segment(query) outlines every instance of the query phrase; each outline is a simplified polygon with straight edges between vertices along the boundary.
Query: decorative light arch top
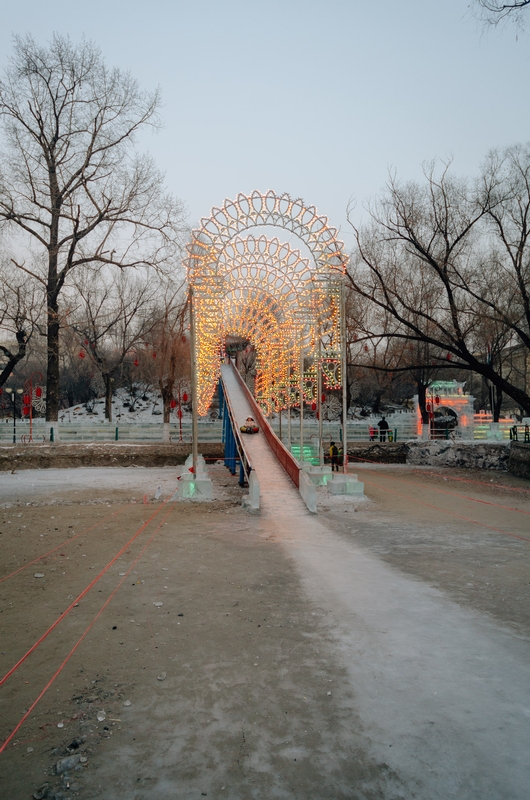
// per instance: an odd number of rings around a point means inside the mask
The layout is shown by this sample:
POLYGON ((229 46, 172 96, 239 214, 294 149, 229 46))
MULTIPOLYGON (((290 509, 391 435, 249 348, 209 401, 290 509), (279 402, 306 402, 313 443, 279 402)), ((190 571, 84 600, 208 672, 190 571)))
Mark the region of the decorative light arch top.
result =
POLYGON ((304 242, 313 256, 316 272, 332 270, 345 271, 347 260, 343 250, 343 244, 338 238, 337 230, 329 225, 328 218, 319 214, 314 206, 308 206, 300 199, 294 200, 286 193, 280 195, 270 190, 264 193, 254 191, 248 195, 240 193, 235 200, 227 199, 221 208, 214 207, 209 218, 203 218, 199 229, 194 230, 188 248, 188 279, 192 285, 204 278, 207 273, 215 273, 220 255, 228 243, 241 232, 257 226, 276 226, 290 231, 304 242))

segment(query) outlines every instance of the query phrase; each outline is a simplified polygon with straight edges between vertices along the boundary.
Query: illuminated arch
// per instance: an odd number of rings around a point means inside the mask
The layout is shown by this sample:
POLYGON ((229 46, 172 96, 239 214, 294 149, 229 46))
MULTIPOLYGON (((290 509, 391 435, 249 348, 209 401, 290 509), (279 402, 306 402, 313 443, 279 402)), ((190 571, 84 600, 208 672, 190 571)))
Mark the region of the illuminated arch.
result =
MULTIPOLYGON (((241 336, 252 342, 257 351, 256 398, 267 411, 293 402, 300 382, 300 353, 318 358, 323 367, 324 379, 334 388, 340 387, 340 288, 346 260, 336 231, 316 209, 286 195, 276 195, 270 191, 263 194, 256 192, 225 201, 223 208, 214 208, 210 217, 202 220, 200 229, 194 231, 188 247, 188 280, 193 290, 196 332, 198 414, 205 414, 215 389, 225 337, 230 334, 241 336), (289 243, 265 236, 241 235, 247 230, 261 226, 277 226, 297 236, 305 245, 311 256, 305 257, 289 243)), ((314 392, 312 376, 308 373, 304 395, 313 399, 314 392)))

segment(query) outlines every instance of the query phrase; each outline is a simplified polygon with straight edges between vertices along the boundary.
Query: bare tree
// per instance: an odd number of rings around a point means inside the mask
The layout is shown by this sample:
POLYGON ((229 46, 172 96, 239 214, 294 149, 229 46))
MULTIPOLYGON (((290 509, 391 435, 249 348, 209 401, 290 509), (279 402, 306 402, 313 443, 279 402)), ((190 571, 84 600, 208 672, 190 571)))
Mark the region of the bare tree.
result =
POLYGON ((190 344, 188 330, 188 310, 187 297, 181 285, 176 285, 171 281, 167 281, 159 296, 157 313, 158 321, 153 327, 149 337, 152 347, 152 353, 157 355, 152 362, 152 368, 155 373, 163 403, 163 421, 166 425, 170 422, 171 402, 174 398, 175 390, 182 392, 189 386, 191 365, 190 356, 190 344))
POLYGON ((12 263, 20 270, 40 282, 46 293, 47 319, 47 420, 56 420, 59 406, 59 299, 69 273, 81 266, 113 265, 121 268, 148 265, 160 267, 173 263, 181 229, 182 205, 165 192, 162 176, 149 157, 135 153, 134 136, 141 128, 158 125, 159 94, 142 92, 131 75, 107 67, 99 50, 89 41, 74 45, 68 38, 55 34, 48 47, 41 47, 29 36, 16 38, 13 57, 0 84, 0 115, 3 125, 5 148, 0 160, 0 223, 11 237, 12 263))
MULTIPOLYGON (((372 222, 364 228, 356 228, 357 248, 349 274, 352 287, 378 311, 374 316, 377 323, 369 333, 373 337, 428 344, 432 368, 474 370, 496 387, 496 391, 511 397, 530 415, 530 394, 528 388, 506 374, 502 354, 506 347, 520 346, 527 354, 530 348, 530 312, 528 294, 530 282, 530 254, 528 226, 530 210, 530 148, 512 148, 501 153, 491 153, 483 168, 480 181, 473 183, 452 178, 447 164, 439 176, 432 164, 425 169, 425 184, 399 183, 394 177, 389 180, 388 190, 377 207, 371 210, 372 222), (497 351, 497 358, 491 358, 492 349, 497 351)), ((405 365, 408 370, 425 367, 425 358, 418 363, 405 365)))
POLYGON ((69 316, 71 330, 77 335, 80 349, 80 356, 91 361, 101 375, 105 388, 105 417, 112 422, 112 399, 115 377, 127 357, 140 342, 144 342, 157 323, 156 310, 160 283, 145 271, 141 273, 122 271, 115 274, 108 274, 108 270, 101 270, 95 274, 92 270, 85 270, 77 276, 76 287, 77 306, 72 310, 69 316))
POLYGON ((522 28, 525 22, 526 13, 530 8, 530 0, 517 0, 507 3, 500 0, 475 0, 478 16, 488 24, 497 25, 503 21, 512 20, 522 28))

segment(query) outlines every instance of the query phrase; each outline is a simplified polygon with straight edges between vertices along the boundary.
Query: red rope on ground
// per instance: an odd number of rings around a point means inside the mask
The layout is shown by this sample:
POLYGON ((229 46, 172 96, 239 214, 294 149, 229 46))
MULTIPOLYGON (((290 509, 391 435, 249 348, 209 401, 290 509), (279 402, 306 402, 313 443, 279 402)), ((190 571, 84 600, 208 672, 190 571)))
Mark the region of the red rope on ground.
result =
POLYGON ((173 509, 170 509, 162 520, 159 525, 133 562, 125 574, 111 593, 99 611, 77 641, 61 664, 18 723, 0 747, 0 754, 5 750, 9 743, 13 738, 29 716, 40 700, 64 668, 69 660, 110 602, 156 535, 173 509))
POLYGON ((70 605, 35 643, 3 677, 0 681, 1 687, 6 681, 20 666, 29 656, 47 637, 67 615, 72 609, 90 590, 115 562, 156 516, 169 500, 169 496, 164 502, 149 518, 111 560, 104 568, 70 605))
MULTIPOLYGON (((447 477, 448 480, 465 482, 487 486, 491 488, 499 488, 511 491, 526 493, 530 494, 530 489, 526 489, 522 487, 510 487, 505 485, 482 481, 478 481, 454 476, 444 476, 437 473, 431 473, 438 477, 444 478, 447 477)), ((349 454, 347 459, 356 459, 358 462, 374 464, 380 464, 385 463, 386 466, 393 466, 393 464, 369 459, 361 456, 357 456, 349 454)), ((420 475, 425 473, 424 472, 416 469, 411 469, 411 471, 420 475)))
MULTIPOLYGON (((468 479, 455 476, 445 476, 435 473, 430 473, 438 477, 447 477, 448 480, 466 482, 490 487, 491 488, 499 488, 507 490, 512 491, 530 494, 530 489, 526 489, 522 487, 512 487, 501 484, 483 481, 475 481, 471 479, 468 479)), ((412 470, 420 475, 422 473, 418 470, 412 470)))
MULTIPOLYGON (((530 539, 488 525, 487 524, 445 509, 440 508, 428 503, 392 490, 385 487, 382 491, 391 493, 397 496, 413 502, 418 503, 434 510, 454 516, 458 518, 503 534, 515 538, 525 541, 530 542, 530 539)), ((369 485, 375 486, 377 488, 381 488, 378 484, 365 481, 369 485)))
MULTIPOLYGON (((463 499, 504 509, 527 515, 530 515, 530 511, 519 509, 490 501, 474 498, 467 495, 463 495, 434 487, 429 485, 429 490, 432 491, 463 499)), ((386 476, 391 479, 409 484, 405 479, 404 479, 394 475, 386 476)), ((367 468, 364 469, 368 472, 372 472, 372 474, 381 474, 367 468)), ((412 470, 417 474, 423 474, 417 470, 412 470)), ((378 463, 380 462, 370 461, 369 463, 378 463)), ((491 484, 484 484, 486 485, 491 487, 491 484)), ((444 476, 437 476, 443 478, 444 476)))
POLYGON ((105 517, 99 522, 91 526, 55 547, 9 574, 0 579, 0 583, 12 577, 25 569, 31 565, 45 558, 56 550, 61 548, 93 529, 96 528, 111 517, 119 514, 125 507, 105 517))

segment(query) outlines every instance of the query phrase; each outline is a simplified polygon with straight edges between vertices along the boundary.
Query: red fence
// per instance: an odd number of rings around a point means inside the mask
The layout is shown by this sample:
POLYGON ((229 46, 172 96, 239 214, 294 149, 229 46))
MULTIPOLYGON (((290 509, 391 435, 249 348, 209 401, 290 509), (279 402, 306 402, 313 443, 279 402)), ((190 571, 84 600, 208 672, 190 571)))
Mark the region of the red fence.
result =
POLYGON ((299 474, 300 468, 296 460, 275 434, 262 412, 233 362, 231 361, 232 368, 243 390, 252 409, 254 417, 258 423, 266 439, 274 454, 297 488, 299 488, 299 474))

